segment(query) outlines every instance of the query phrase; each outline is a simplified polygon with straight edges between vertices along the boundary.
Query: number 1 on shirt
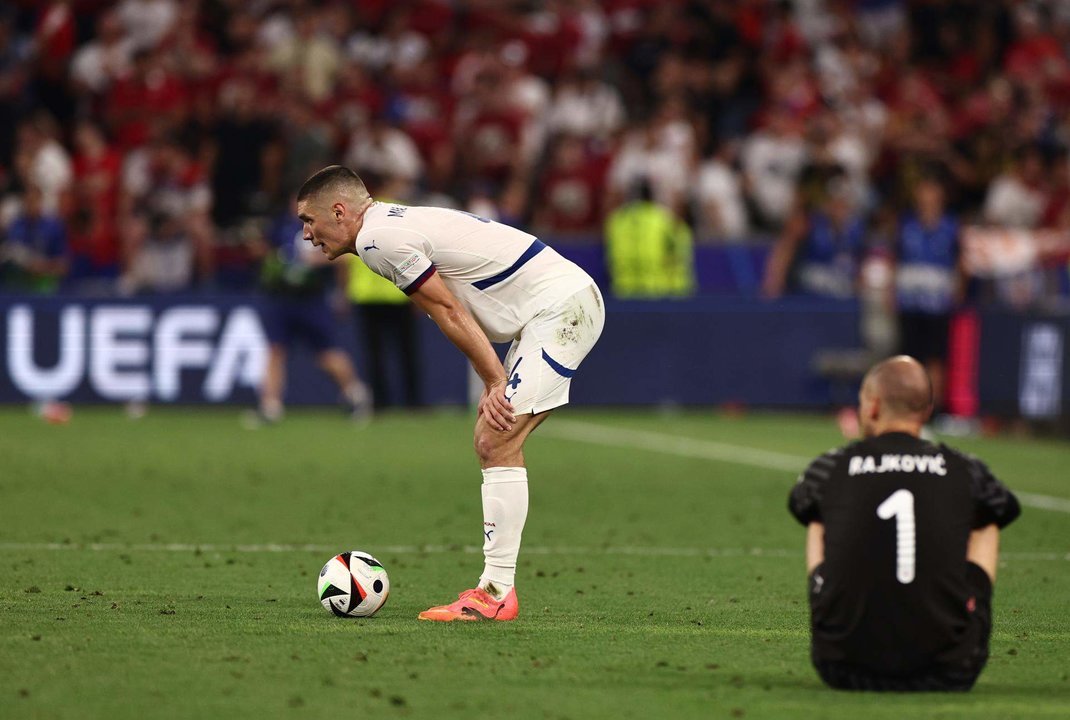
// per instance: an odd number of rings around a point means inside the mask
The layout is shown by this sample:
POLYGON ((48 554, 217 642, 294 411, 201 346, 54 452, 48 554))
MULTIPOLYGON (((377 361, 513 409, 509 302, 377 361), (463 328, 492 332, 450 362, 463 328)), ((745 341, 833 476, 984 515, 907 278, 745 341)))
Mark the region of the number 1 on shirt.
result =
POLYGON ((901 489, 896 491, 881 503, 877 509, 877 516, 884 520, 896 518, 896 577, 901 584, 910 584, 915 579, 916 551, 916 538, 914 500, 914 496, 909 490, 901 489))

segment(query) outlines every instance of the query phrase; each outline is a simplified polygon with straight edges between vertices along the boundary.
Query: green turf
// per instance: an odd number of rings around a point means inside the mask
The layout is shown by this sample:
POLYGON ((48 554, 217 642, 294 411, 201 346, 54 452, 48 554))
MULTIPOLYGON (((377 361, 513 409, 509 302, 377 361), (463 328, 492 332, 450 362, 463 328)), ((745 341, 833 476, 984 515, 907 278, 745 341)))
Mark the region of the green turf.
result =
MULTIPOLYGON (((795 473, 627 447, 613 448, 542 430, 530 441, 531 510, 518 579, 523 612, 518 623, 451 626, 418 623, 415 614, 473 583, 480 568, 479 474, 470 450, 470 417, 457 413, 388 416, 359 431, 334 413, 295 413, 279 427, 247 432, 230 411, 153 410, 143 421, 129 421, 116 409, 79 410, 67 426, 48 426, 20 409, 0 411, 0 718, 242 718, 374 716, 422 718, 972 718, 1070 718, 1070 513, 1031 509, 1005 535, 990 666, 969 695, 886 696, 834 693, 823 688, 809 666, 801 530, 786 513, 785 501, 795 473), (316 602, 316 573, 332 552, 357 548, 375 553, 391 572, 392 596, 380 616, 364 621, 332 618, 316 602), (312 549, 238 547, 269 544, 322 546, 312 549)), ((815 416, 611 413, 567 411, 560 418, 810 456, 841 442, 830 419, 815 416)), ((959 443, 985 457, 995 472, 1020 491, 1070 498, 1070 445, 994 438, 959 443)))

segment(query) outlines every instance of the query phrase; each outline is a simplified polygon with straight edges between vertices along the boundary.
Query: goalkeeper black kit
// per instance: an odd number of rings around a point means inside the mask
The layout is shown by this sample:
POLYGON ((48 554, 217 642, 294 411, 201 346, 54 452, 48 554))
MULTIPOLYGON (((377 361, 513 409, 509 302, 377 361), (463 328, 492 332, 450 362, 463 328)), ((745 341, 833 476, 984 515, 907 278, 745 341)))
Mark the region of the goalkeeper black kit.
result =
POLYGON ((977 459, 942 444, 935 444, 906 433, 893 432, 856 442, 816 458, 800 477, 789 497, 789 510, 801 524, 824 523, 824 561, 809 574, 813 663, 830 686, 848 689, 897 690, 969 690, 987 661, 991 618, 992 583, 983 569, 966 561, 969 532, 994 523, 1002 529, 1021 513, 1017 498, 977 459))

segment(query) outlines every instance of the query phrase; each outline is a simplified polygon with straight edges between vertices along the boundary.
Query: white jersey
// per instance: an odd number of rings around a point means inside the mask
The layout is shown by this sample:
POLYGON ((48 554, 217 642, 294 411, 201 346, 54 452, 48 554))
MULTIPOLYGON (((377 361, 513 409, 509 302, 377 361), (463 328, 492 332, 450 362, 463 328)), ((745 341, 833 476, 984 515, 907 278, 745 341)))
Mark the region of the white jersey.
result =
POLYGON ((464 212, 445 208, 406 206, 375 202, 367 210, 355 244, 358 255, 374 272, 390 280, 407 295, 413 293, 436 271, 451 292, 466 306, 492 342, 505 342, 518 338, 522 330, 536 315, 595 283, 592 278, 580 268, 528 233, 464 212))

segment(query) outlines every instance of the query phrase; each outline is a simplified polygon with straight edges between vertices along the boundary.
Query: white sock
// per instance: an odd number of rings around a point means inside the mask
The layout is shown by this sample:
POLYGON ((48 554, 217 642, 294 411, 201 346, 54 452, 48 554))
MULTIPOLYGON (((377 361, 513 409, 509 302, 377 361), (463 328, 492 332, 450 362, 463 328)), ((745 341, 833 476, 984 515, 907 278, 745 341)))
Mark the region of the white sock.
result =
POLYGON ((485 567, 480 579, 480 587, 486 589, 493 585, 493 594, 498 600, 508 594, 514 584, 516 565, 521 542, 521 537, 528 509, 528 488, 526 467, 494 467, 483 470, 482 496, 484 521, 484 545, 485 567))
POLYGON ((358 406, 366 403, 371 400, 371 392, 367 385, 359 381, 354 381, 347 386, 343 392, 346 399, 351 405, 358 406))
POLYGON ((260 411, 268 420, 275 421, 282 419, 284 411, 282 401, 275 399, 267 399, 260 402, 260 411))

